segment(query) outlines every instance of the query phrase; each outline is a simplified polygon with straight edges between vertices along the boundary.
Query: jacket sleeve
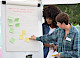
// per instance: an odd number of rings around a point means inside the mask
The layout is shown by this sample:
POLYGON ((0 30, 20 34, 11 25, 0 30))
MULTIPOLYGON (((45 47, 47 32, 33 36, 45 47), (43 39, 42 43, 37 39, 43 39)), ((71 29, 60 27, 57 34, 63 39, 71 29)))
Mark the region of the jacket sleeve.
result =
POLYGON ((36 37, 36 40, 40 41, 44 43, 51 43, 53 41, 54 43, 55 39, 56 41, 57 35, 58 30, 56 30, 50 34, 45 35, 38 37, 36 37))
POLYGON ((44 36, 44 24, 42 24, 42 28, 43 34, 44 36))
POLYGON ((73 48, 73 50, 71 51, 60 52, 61 57, 69 57, 76 58, 80 58, 80 40, 79 33, 77 33, 76 35, 75 33, 75 38, 73 48))

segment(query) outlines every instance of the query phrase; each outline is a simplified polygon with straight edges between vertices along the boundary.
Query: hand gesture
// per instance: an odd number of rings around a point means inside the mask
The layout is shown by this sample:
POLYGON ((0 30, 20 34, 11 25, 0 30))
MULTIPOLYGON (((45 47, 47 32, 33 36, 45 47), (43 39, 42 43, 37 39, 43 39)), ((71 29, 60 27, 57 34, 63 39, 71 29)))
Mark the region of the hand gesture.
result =
POLYGON ((60 58, 60 53, 56 54, 56 57, 59 58, 60 58))
POLYGON ((34 35, 32 35, 31 38, 28 39, 36 40, 36 36, 34 35))
POLYGON ((54 46, 56 45, 52 44, 51 43, 50 48, 54 48, 54 46))
POLYGON ((53 48, 54 51, 57 51, 58 44, 57 46, 56 44, 53 48))

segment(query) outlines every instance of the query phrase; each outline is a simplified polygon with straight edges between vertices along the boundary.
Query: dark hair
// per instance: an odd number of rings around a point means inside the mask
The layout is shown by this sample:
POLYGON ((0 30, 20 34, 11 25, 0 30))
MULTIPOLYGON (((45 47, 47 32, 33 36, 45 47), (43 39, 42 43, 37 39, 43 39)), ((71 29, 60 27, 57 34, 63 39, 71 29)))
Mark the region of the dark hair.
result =
POLYGON ((57 27, 56 20, 55 19, 58 14, 62 12, 58 7, 54 6, 46 6, 43 10, 43 16, 45 20, 44 24, 48 25, 47 20, 46 22, 46 18, 50 18, 53 22, 52 23, 53 26, 57 27))
POLYGON ((59 14, 56 16, 56 21, 61 23, 62 25, 63 21, 67 26, 69 22, 69 15, 66 13, 63 12, 59 14))

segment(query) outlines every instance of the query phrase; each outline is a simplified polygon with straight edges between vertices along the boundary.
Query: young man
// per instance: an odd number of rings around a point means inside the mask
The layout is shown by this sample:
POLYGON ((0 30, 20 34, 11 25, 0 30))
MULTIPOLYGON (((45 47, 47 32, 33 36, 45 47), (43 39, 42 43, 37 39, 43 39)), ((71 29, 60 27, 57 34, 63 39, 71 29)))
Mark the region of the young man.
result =
POLYGON ((31 39, 36 40, 43 42, 44 43, 50 42, 48 43, 53 42, 56 40, 57 40, 58 44, 58 52, 59 52, 56 56, 59 58, 80 58, 80 39, 78 30, 71 24, 69 22, 69 15, 65 13, 61 13, 57 15, 56 18, 57 25, 59 28, 54 31, 54 32, 49 35, 45 35, 40 37, 33 36, 35 35, 31 36, 30 40, 31 39), (45 40, 45 38, 46 38, 46 39, 45 40))

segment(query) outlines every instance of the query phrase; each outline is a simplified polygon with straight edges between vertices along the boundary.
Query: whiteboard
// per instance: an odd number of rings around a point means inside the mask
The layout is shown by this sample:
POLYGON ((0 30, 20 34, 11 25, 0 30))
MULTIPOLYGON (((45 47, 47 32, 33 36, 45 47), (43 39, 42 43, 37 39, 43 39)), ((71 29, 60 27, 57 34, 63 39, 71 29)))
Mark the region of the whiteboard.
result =
MULTIPOLYGON (((14 52, 10 52, 6 51, 6 42, 5 44, 6 40, 6 33, 5 35, 6 31, 5 33, 6 26, 6 22, 5 24, 6 18, 6 10, 5 12, 6 8, 6 5, 4 5, 2 4, 1 8, 2 6, 1 10, 2 8, 1 19, 2 19, 1 22, 1 31, 2 39, 1 37, 2 41, 2 58, 26 58, 26 55, 28 55, 32 54, 32 58, 43 58, 43 45, 40 41, 39 44, 39 51, 33 52, 23 52, 25 51, 21 52, 23 51, 19 52, 21 51, 17 52, 18 51, 14 52)), ((41 7, 37 8, 39 9, 38 14, 39 15, 38 18, 38 32, 41 37, 42 34, 42 21, 41 17, 42 17, 41 11, 41 7)))
POLYGON ((30 38, 30 36, 34 34, 34 35, 39 36, 38 29, 38 7, 26 6, 12 5, 6 5, 6 51, 39 51, 39 42, 38 41, 30 40, 28 41, 30 42, 25 42, 25 38, 30 38), (22 35, 22 33, 25 29, 26 33, 26 35, 22 35), (14 20, 18 18, 18 19, 20 20, 16 21, 14 20), (24 37, 22 38, 24 39, 20 39, 20 36, 24 37), (14 23, 11 25, 10 21, 14 23), (13 37, 14 39, 15 40, 12 39, 13 37), (10 18, 11 16, 11 20, 10 18))

